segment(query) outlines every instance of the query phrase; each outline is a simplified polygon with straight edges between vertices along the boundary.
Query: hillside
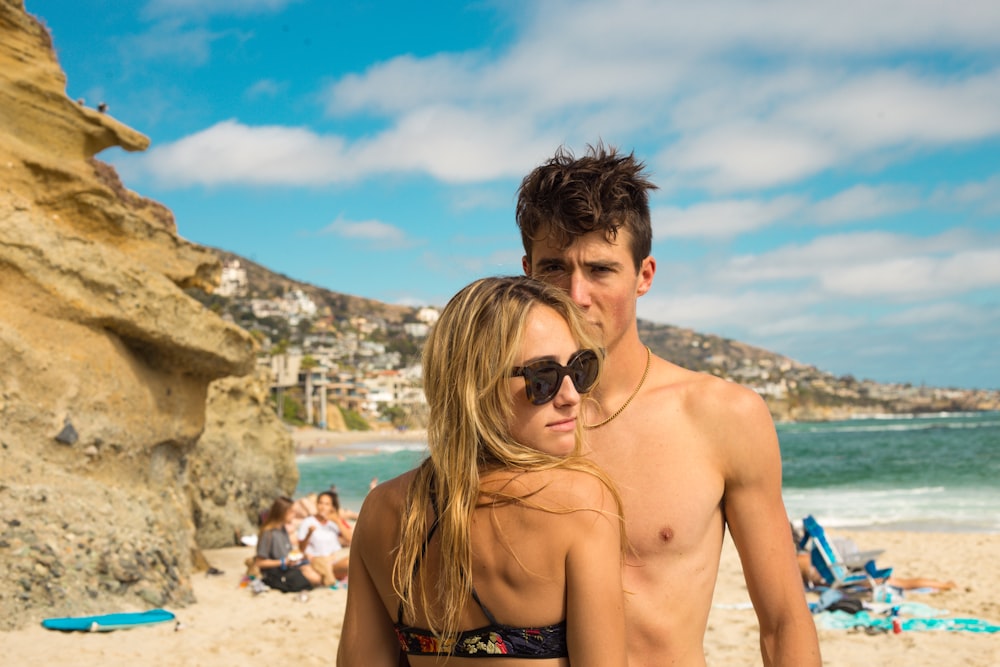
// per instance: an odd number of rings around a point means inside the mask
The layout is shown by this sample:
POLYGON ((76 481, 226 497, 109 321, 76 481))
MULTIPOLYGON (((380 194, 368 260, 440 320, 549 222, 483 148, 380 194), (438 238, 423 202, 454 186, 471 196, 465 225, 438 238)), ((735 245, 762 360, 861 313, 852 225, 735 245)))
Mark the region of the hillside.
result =
POLYGON ((414 309, 410 307, 386 304, 382 302, 324 289, 310 284, 297 281, 282 274, 276 273, 259 264, 238 255, 220 249, 210 248, 223 263, 238 260, 247 273, 250 288, 247 298, 269 298, 278 297, 292 289, 300 289, 321 306, 327 307, 336 319, 347 319, 358 316, 374 317, 392 323, 400 323, 408 317, 412 320, 414 309))
MULTIPOLYGON (((849 376, 839 377, 783 355, 734 340, 675 326, 639 320, 639 334, 654 353, 692 370, 709 373, 747 385, 762 394, 777 421, 810 421, 843 419, 860 415, 989 410, 1000 410, 1000 392, 915 387, 905 384, 882 384, 849 376)), ((330 332, 353 318, 362 317, 382 324, 381 339, 399 354, 399 369, 418 362, 421 341, 406 334, 401 324, 417 321, 415 308, 388 304, 325 289, 275 273, 265 267, 229 252, 214 249, 223 263, 237 260, 246 271, 248 284, 245 296, 228 298, 191 291, 192 295, 242 326, 275 344, 282 338, 288 344, 302 347, 308 352, 307 336, 317 328, 330 332), (255 318, 247 303, 254 299, 274 299, 299 289, 319 306, 316 318, 293 327, 272 318, 255 318)))

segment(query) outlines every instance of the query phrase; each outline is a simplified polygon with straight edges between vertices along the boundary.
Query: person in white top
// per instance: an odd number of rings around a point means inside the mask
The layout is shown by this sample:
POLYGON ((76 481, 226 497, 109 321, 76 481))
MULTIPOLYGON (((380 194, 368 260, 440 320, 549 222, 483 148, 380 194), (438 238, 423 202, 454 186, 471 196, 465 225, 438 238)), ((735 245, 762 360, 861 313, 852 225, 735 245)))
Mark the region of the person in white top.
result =
POLYGON ((325 491, 318 494, 315 514, 306 518, 300 523, 297 533, 299 547, 315 570, 321 574, 323 585, 330 586, 347 576, 349 565, 349 554, 345 548, 350 545, 353 531, 352 526, 340 516, 338 497, 331 491, 325 491))

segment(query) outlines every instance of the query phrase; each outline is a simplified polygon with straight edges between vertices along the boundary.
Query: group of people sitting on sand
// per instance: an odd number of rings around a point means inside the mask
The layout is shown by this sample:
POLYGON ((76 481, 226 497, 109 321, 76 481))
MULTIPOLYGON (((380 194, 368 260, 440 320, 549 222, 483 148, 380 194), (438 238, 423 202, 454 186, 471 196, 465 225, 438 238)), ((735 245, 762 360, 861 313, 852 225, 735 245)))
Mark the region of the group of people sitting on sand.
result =
POLYGON ((295 592, 321 586, 333 587, 348 576, 349 550, 354 530, 349 520, 357 515, 341 507, 337 493, 332 489, 293 500, 285 495, 276 499, 262 521, 252 566, 259 570, 261 580, 271 588, 287 592, 295 592))

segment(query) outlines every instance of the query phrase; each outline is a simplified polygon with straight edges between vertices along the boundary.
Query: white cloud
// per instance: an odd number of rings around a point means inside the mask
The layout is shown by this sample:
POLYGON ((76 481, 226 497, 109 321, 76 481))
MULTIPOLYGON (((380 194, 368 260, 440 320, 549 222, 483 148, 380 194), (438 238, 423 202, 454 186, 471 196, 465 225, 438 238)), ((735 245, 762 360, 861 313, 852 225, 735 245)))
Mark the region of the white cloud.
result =
POLYGON ((319 233, 335 235, 353 241, 363 241, 377 247, 396 249, 409 246, 413 244, 404 231, 398 227, 378 220, 350 221, 340 217, 326 227, 319 233))
POLYGON ((807 314, 789 313, 775 320, 757 321, 748 326, 749 334, 755 337, 766 337, 809 334, 819 332, 826 334, 835 333, 842 333, 861 329, 869 324, 868 318, 860 316, 834 313, 811 313, 807 314))
POLYGON ((662 50, 673 48, 686 52, 715 52, 729 48, 743 52, 750 49, 771 53, 839 54, 853 57, 891 52, 915 47, 959 49, 963 51, 998 52, 995 29, 1000 22, 1000 8, 989 2, 965 2, 943 3, 936 0, 844 0, 836 2, 800 2, 796 0, 773 0, 757 3, 729 0, 706 3, 652 0, 620 2, 547 2, 536 19, 540 34, 556 42, 577 41, 581 36, 601 34, 594 46, 605 44, 608 50, 660 43, 662 50), (560 30, 543 32, 544 26, 559 25, 560 30))
MULTIPOLYGON (((666 185, 732 192, 784 186, 838 168, 890 163, 911 152, 964 143, 1000 135, 1000 71, 987 66, 1000 52, 998 3, 965 4, 907 0, 808 2, 772 0, 763 4, 726 0, 710 3, 664 2, 550 2, 518 7, 518 32, 510 46, 461 52, 397 56, 336 78, 321 96, 329 114, 340 117, 380 117, 385 124, 357 141, 315 134, 326 157, 316 158, 317 147, 296 143, 306 164, 322 163, 324 175, 254 179, 239 169, 234 176, 183 177, 178 182, 313 184, 394 172, 427 174, 447 183, 472 183, 519 176, 562 143, 579 146, 603 137, 625 146, 638 141, 653 143, 651 163, 666 185), (912 57, 943 51, 965 54, 978 64, 943 77, 931 63, 917 68, 912 57), (344 154, 326 155, 333 144, 344 154)), ((289 0, 215 0, 153 0, 146 9, 166 17, 190 13, 273 12, 285 8, 289 0)), ((165 39, 152 41, 146 52, 175 48, 204 63, 212 43, 224 35, 204 30, 170 32, 161 26, 165 39)), ((262 81, 247 94, 271 93, 274 82, 262 81)), ((177 143, 191 151, 199 144, 189 137, 177 143)), ((245 138, 267 140, 256 127, 245 138)), ((825 211, 831 221, 842 212, 825 211)))
POLYGON ((717 191, 747 190, 753 188, 767 188, 810 176, 835 164, 839 155, 835 146, 819 138, 810 136, 791 127, 781 127, 764 123, 748 123, 740 121, 731 125, 714 128, 691 135, 663 151, 655 160, 662 169, 687 174, 689 182, 717 191))
POLYGON ((200 17, 221 14, 230 14, 241 15, 278 12, 298 0, 149 0, 141 12, 147 17, 175 16, 179 15, 200 17))
POLYGON ((244 93, 247 99, 254 100, 262 98, 273 98, 283 93, 288 88, 287 83, 276 81, 272 79, 262 79, 251 85, 244 93))
POLYGON ((845 73, 837 69, 806 71, 798 68, 791 72, 747 72, 750 81, 735 81, 728 85, 735 72, 717 82, 692 84, 677 107, 677 127, 683 131, 680 139, 662 150, 655 163, 668 172, 677 172, 679 182, 725 191, 777 186, 794 182, 838 166, 897 160, 908 152, 987 139, 1000 134, 1000 69, 975 76, 942 78, 903 70, 845 73))
POLYGON ((371 66, 362 74, 348 74, 330 86, 326 93, 327 110, 335 115, 363 112, 374 112, 386 114, 404 113, 416 107, 468 99, 475 96, 479 83, 476 73, 480 65, 472 55, 439 54, 421 59, 406 54, 371 66))
POLYGON ((873 219, 911 210, 919 206, 921 201, 913 186, 889 185, 872 186, 860 183, 814 204, 808 214, 811 218, 820 223, 835 223, 873 219))
POLYGON ((496 188, 468 187, 470 188, 455 188, 449 193, 450 207, 453 211, 465 212, 480 209, 503 209, 512 203, 514 195, 506 188, 502 189, 496 188))
POLYGON ((972 208, 983 215, 995 215, 1000 214, 1000 173, 978 182, 972 182, 955 185, 942 185, 933 194, 930 201, 936 206, 951 207, 959 206, 972 208))
POLYGON ((924 304, 878 317, 878 326, 891 327, 906 327, 932 325, 946 323, 952 326, 963 327, 979 327, 989 319, 980 309, 971 307, 965 304, 947 302, 924 304))
POLYGON ((670 265, 670 276, 659 275, 653 290, 638 302, 639 317, 756 341, 821 332, 856 330, 865 327, 903 327, 953 315, 955 326, 974 326, 984 310, 978 306, 934 305, 932 299, 957 299, 973 291, 1000 289, 1000 245, 992 238, 955 231, 925 238, 879 232, 830 235, 805 244, 791 244, 759 255, 725 259, 709 256, 687 266, 670 265), (901 303, 915 304, 892 315, 884 315, 885 308, 901 303))
POLYGON ((638 301, 637 310, 639 317, 658 322, 668 322, 705 331, 735 330, 746 331, 757 325, 789 317, 816 303, 819 295, 803 291, 796 292, 756 290, 749 286, 747 290, 735 291, 705 286, 700 290, 688 289, 674 293, 672 285, 668 295, 650 292, 638 301))
POLYGON ((197 66, 203 65, 210 60, 212 45, 218 41, 237 33, 215 31, 202 27, 190 27, 172 20, 157 24, 145 33, 127 37, 122 39, 119 47, 124 61, 133 58, 148 60, 171 60, 176 63, 197 66))
POLYGON ((856 74, 835 85, 788 103, 773 116, 778 120, 813 128, 856 150, 867 150, 912 143, 928 146, 975 140, 996 135, 1000 130, 1000 69, 967 78, 937 77, 906 70, 882 71, 864 74, 856 74))
POLYGON ((451 183, 467 183, 523 175, 531 166, 524 156, 550 151, 555 142, 551 139, 540 139, 532 126, 519 117, 484 115, 451 106, 427 106, 402 116, 396 126, 370 140, 359 142, 352 149, 358 165, 364 172, 397 171, 426 172, 443 181, 451 183))
POLYGON ((1000 288, 1000 249, 968 250, 941 257, 929 255, 891 258, 884 261, 862 263, 827 272, 820 276, 820 283, 829 293, 841 296, 885 297, 907 299, 924 299, 958 294, 980 289, 1000 288))
POLYGON ((658 241, 671 238, 699 238, 708 239, 729 238, 766 227, 787 218, 801 208, 802 202, 798 197, 786 196, 769 201, 745 200, 723 200, 696 204, 684 209, 673 207, 658 207, 650 212, 653 220, 654 238, 658 241))
MULTIPOLYGON (((712 274, 720 284, 733 285, 759 282, 808 279, 822 281, 828 278, 831 284, 836 284, 838 276, 844 276, 854 270, 897 262, 915 262, 925 258, 953 256, 975 248, 986 241, 961 231, 943 233, 933 237, 924 238, 879 231, 866 231, 822 236, 803 244, 790 244, 759 254, 734 257, 712 274)), ((878 289, 878 285, 871 285, 873 292, 878 289)))
POLYGON ((351 144, 342 136, 319 134, 308 129, 279 126, 248 126, 233 120, 227 120, 170 144, 156 147, 138 159, 139 167, 167 187, 238 185, 300 185, 311 186, 350 182, 375 174, 426 172, 445 182, 466 183, 521 175, 532 166, 523 158, 527 154, 543 154, 554 142, 531 137, 531 128, 520 125, 516 119, 476 117, 452 108, 426 108, 405 118, 396 129, 370 140, 360 139, 351 144))
POLYGON ((147 172, 164 185, 178 187, 197 185, 215 186, 233 184, 272 185, 318 185, 352 180, 357 175, 345 151, 344 141, 338 137, 318 135, 308 129, 273 126, 250 127, 229 119, 173 143, 153 148, 140 159, 140 170, 147 172))

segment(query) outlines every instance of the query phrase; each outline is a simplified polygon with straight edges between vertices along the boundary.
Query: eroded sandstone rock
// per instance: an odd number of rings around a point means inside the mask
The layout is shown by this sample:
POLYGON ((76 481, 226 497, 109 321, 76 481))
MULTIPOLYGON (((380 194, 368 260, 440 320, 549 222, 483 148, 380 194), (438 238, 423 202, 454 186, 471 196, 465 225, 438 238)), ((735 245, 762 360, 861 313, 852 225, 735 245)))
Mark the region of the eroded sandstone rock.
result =
POLYGON ((225 534, 248 530, 250 518, 277 493, 291 493, 297 481, 291 439, 266 407, 266 390, 255 378, 219 379, 249 374, 254 364, 254 343, 245 331, 220 319, 184 293, 185 287, 213 288, 221 267, 212 253, 179 237, 170 210, 125 189, 112 168, 93 157, 106 147, 145 150, 149 139, 111 117, 71 101, 46 28, 25 12, 22 0, 0 0, 0 501, 0 629, 48 616, 191 603, 190 575, 201 562, 197 544, 216 546, 225 534), (203 437, 210 386, 215 380, 223 397, 211 403, 224 414, 209 415, 209 437, 203 437))

